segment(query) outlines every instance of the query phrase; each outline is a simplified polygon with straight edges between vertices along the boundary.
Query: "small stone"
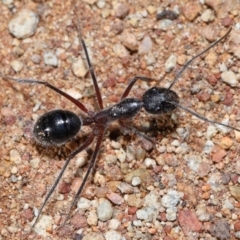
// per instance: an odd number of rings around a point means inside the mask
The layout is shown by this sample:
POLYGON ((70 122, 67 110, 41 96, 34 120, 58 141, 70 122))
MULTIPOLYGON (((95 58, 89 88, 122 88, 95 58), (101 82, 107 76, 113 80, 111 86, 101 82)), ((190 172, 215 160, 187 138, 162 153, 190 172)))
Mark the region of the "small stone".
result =
POLYGON ((88 69, 87 69, 83 60, 82 57, 79 56, 72 64, 72 71, 75 76, 78 77, 82 78, 82 77, 86 76, 86 75, 88 71, 88 69))
POLYGON ((21 157, 19 153, 16 149, 12 149, 11 151, 10 149, 10 161, 15 163, 16 164, 20 164, 22 161, 21 157))
POLYGON ((66 182, 67 181, 63 181, 59 184, 58 191, 59 193, 64 194, 69 193, 71 189, 71 184, 66 182))
POLYGON ((22 62, 18 60, 13 60, 10 64, 14 71, 16 72, 20 72, 23 68, 23 66, 24 66, 22 62))
POLYGON ((217 134, 217 130, 215 126, 211 125, 209 125, 207 129, 207 133, 206 134, 207 139, 211 139, 217 134))
POLYGON ((187 20, 192 21, 196 18, 201 11, 201 7, 199 3, 197 2, 189 2, 187 3, 183 6, 182 11, 183 14, 187 20))
POLYGON ((112 193, 110 193, 106 195, 109 200, 113 203, 119 205, 121 205, 124 201, 124 200, 119 194, 111 192, 112 193))
POLYGON ((212 225, 212 226, 209 230, 209 231, 211 234, 213 236, 219 239, 224 240, 230 239, 231 235, 230 232, 230 226, 227 221, 228 220, 222 219, 218 220, 212 225))
POLYGON ((36 31, 39 20, 39 19, 38 15, 34 12, 28 9, 24 9, 20 11, 19 11, 17 15, 10 21, 8 26, 10 33, 14 35, 17 38, 23 39, 32 36, 36 31))
POLYGON ((135 35, 125 30, 121 35, 121 41, 124 46, 132 51, 136 51, 138 48, 138 41, 137 41, 135 36, 133 36, 135 35))
POLYGON ((48 236, 48 234, 46 230, 47 229, 52 228, 53 220, 54 219, 50 216, 44 215, 42 214, 35 226, 34 229, 34 230, 37 234, 41 236, 46 237, 48 236))
POLYGON ((96 3, 98 1, 96 0, 83 0, 83 2, 88 3, 86 4, 92 5, 96 3))
POLYGON ((111 219, 111 218, 113 214, 113 209, 111 203, 106 199, 101 199, 98 208, 97 206, 97 211, 98 219, 101 221, 106 221, 110 219, 111 219))
POLYGON ((81 197, 77 204, 77 208, 79 209, 88 210, 91 206, 91 201, 83 197, 81 197))
POLYGON ((178 218, 179 223, 182 228, 183 231, 186 236, 188 236, 189 232, 200 232, 202 229, 202 224, 198 219, 196 213, 189 210, 183 210, 181 211, 180 212, 178 218))
POLYGON ((121 182, 119 186, 118 185, 118 189, 122 192, 120 193, 125 193, 129 194, 133 192, 134 190, 134 188, 129 184, 125 182, 121 182))
POLYGON ((86 217, 80 214, 81 213, 76 213, 71 219, 70 221, 71 223, 75 229, 86 228, 88 226, 86 217))
POLYGON ((232 196, 238 201, 240 201, 240 187, 238 186, 229 186, 229 189, 232 196))
POLYGON ((217 163, 222 161, 223 159, 227 154, 227 153, 224 149, 220 149, 220 150, 213 154, 212 158, 213 162, 216 162, 217 163))
POLYGON ((204 163, 201 163, 199 167, 197 172, 198 176, 202 178, 206 176, 207 176, 211 169, 211 167, 208 163, 202 162, 204 163))
POLYGON ((222 81, 228 84, 233 87, 237 86, 238 82, 237 78, 235 73, 231 71, 226 71, 222 73, 221 76, 222 81))
POLYGON ((9 7, 10 6, 14 3, 14 0, 2 0, 2 3, 7 6, 9 7))
POLYGON ((141 179, 138 177, 134 177, 132 180, 132 184, 133 186, 137 186, 141 184, 141 179))
POLYGON ((135 194, 131 194, 129 195, 128 195, 126 200, 129 206, 140 208, 142 205, 142 200, 139 195, 135 194))
POLYGON ((155 218, 154 217, 157 213, 156 208, 152 207, 146 207, 142 209, 141 209, 136 212, 136 217, 141 220, 150 221, 151 221, 155 218))
POLYGON ((98 217, 95 211, 90 211, 88 216, 87 219, 87 223, 91 226, 97 226, 98 221, 98 217))
POLYGON ((177 57, 173 54, 171 54, 167 60, 165 64, 165 71, 168 73, 172 71, 176 66, 177 61, 177 57))
POLYGON ((36 169, 39 168, 40 159, 39 158, 35 158, 30 161, 30 165, 31 167, 36 169))
POLYGON ((234 225, 234 230, 236 231, 240 231, 240 221, 239 220, 235 222, 234 225))
POLYGON ((114 230, 109 230, 111 231, 107 231, 104 235, 105 235, 105 240, 122 240, 123 238, 121 234, 114 230))
POLYGON ((226 150, 230 148, 233 144, 233 141, 228 137, 223 137, 220 142, 220 144, 219 144, 222 149, 226 149, 226 150))
POLYGON ((117 219, 113 219, 109 220, 108 228, 109 226, 109 228, 114 230, 118 228, 121 224, 121 222, 117 219))
POLYGON ((24 218, 30 222, 33 220, 34 216, 33 210, 30 208, 26 209, 25 209, 22 214, 23 219, 24 218))
POLYGON ((39 64, 41 61, 41 56, 37 54, 33 54, 31 58, 32 62, 36 64, 39 64))
POLYGON ((202 13, 201 18, 201 20, 204 22, 208 23, 213 21, 215 17, 214 14, 214 12, 212 10, 208 9, 207 9, 202 13))
POLYGON ((177 208, 168 208, 166 211, 166 219, 169 221, 175 221, 177 217, 177 208))
POLYGON ((177 206, 180 200, 180 193, 174 190, 171 190, 171 189, 167 191, 167 195, 166 193, 162 198, 161 202, 164 207, 168 208, 172 208, 177 206))
POLYGON ((149 36, 145 36, 142 41, 140 45, 139 46, 138 50, 139 54, 145 54, 151 51, 153 43, 152 42, 151 38, 149 36))
POLYGON ((144 161, 145 166, 148 168, 154 168, 156 165, 156 161, 155 160, 150 158, 146 158, 144 161))
POLYGON ((11 169, 11 173, 14 174, 16 174, 18 172, 18 168, 15 166, 14 165, 11 169))
POLYGON ((128 57, 129 55, 129 54, 126 48, 121 44, 116 44, 113 46, 113 50, 116 56, 121 58, 128 57))
POLYGON ((126 4, 119 4, 116 9, 116 16, 121 19, 125 18, 125 17, 129 14, 130 10, 129 6, 126 4))
POLYGON ((58 61, 57 57, 54 53, 50 51, 46 51, 43 56, 45 64, 48 65, 55 67, 59 66, 58 65, 58 61))
POLYGON ((94 233, 92 232, 87 234, 81 239, 84 240, 105 240, 104 236, 100 233, 94 233))
POLYGON ((172 25, 173 25, 173 21, 168 19, 166 19, 159 21, 159 23, 157 25, 157 27, 159 30, 166 31, 170 29, 171 29, 172 25))

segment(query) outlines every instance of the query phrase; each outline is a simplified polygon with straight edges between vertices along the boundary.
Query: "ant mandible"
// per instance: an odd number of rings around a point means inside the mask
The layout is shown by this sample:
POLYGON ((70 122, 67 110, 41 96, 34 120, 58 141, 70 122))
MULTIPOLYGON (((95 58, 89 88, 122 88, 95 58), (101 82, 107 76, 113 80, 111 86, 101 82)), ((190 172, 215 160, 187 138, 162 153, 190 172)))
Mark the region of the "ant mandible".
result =
POLYGON ((36 141, 41 144, 47 146, 58 146, 64 144, 76 136, 83 126, 87 126, 91 125, 93 129, 91 133, 87 138, 85 142, 69 155, 57 178, 47 194, 40 208, 37 216, 32 226, 33 229, 36 224, 46 204, 57 186, 71 160, 79 153, 91 145, 96 138, 96 143, 87 171, 73 201, 63 224, 67 221, 73 208, 81 194, 89 176, 95 164, 105 132, 109 124, 114 121, 118 121, 120 127, 143 138, 153 143, 153 139, 145 135, 133 127, 129 125, 129 121, 138 114, 143 107, 146 112, 153 114, 160 114, 169 113, 178 107, 194 115, 200 119, 207 122, 224 126, 237 131, 240 130, 234 127, 208 119, 189 109, 179 104, 179 96, 171 89, 188 66, 197 58, 205 53, 210 49, 228 36, 232 29, 229 29, 226 34, 212 44, 206 49, 195 56, 185 64, 168 88, 152 87, 143 94, 142 99, 128 98, 130 92, 137 80, 149 82, 155 80, 151 78, 140 76, 135 76, 129 83, 121 97, 121 101, 114 105, 108 108, 104 108, 101 94, 93 67, 91 63, 86 45, 81 33, 80 22, 76 10, 74 10, 77 20, 77 26, 79 42, 82 46, 86 59, 95 90, 97 101, 100 111, 96 112, 89 111, 84 104, 57 88, 47 82, 29 79, 17 79, 0 74, 2 78, 14 81, 18 83, 38 84, 46 86, 72 102, 82 111, 88 116, 86 117, 81 117, 70 111, 62 110, 53 110, 42 115, 36 122, 33 129, 33 134, 36 141))

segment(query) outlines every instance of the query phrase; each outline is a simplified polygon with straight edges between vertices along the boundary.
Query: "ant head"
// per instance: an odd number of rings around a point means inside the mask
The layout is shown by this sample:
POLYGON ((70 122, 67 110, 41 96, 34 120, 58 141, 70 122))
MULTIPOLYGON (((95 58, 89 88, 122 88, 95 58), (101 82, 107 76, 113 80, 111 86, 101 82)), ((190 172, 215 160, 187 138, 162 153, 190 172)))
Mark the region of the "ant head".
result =
POLYGON ((179 102, 179 98, 177 94, 173 91, 165 88, 161 88, 153 87, 145 92, 143 96, 143 105, 146 111, 152 114, 161 114, 168 113, 172 111, 177 107, 179 102))
POLYGON ((40 117, 35 124, 33 130, 33 134, 36 141, 42 145, 49 146, 58 145, 58 146, 63 144, 75 137, 81 128, 82 124, 82 120, 75 114, 73 112, 62 110, 54 110, 49 112, 48 112, 40 117))

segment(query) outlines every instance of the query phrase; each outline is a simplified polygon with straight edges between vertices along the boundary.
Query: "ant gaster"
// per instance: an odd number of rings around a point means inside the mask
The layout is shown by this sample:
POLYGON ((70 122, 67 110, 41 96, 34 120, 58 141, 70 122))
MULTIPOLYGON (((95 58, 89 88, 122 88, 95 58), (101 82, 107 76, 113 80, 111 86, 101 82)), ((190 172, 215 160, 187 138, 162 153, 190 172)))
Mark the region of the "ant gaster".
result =
MULTIPOLYGON (((59 182, 69 163, 74 157, 92 144, 95 138, 96 143, 87 171, 73 201, 63 224, 67 221, 71 212, 82 192, 88 178, 94 166, 101 146, 105 131, 110 123, 117 120, 121 128, 130 133, 136 134, 153 143, 153 139, 145 135, 133 127, 129 125, 129 120, 136 116, 143 107, 147 113, 158 114, 169 113, 178 107, 183 109, 201 119, 207 122, 224 126, 237 131, 240 130, 228 125, 214 121, 208 119, 179 104, 179 96, 171 89, 187 67, 197 58, 206 52, 222 40, 227 37, 231 29, 222 37, 200 53, 187 62, 177 75, 168 88, 152 87, 143 94, 142 99, 128 98, 129 93, 137 80, 149 82, 155 80, 150 78, 141 76, 137 76, 132 79, 127 87, 121 97, 121 101, 114 105, 108 108, 104 108, 100 91, 94 70, 89 57, 85 42, 82 37, 79 20, 77 17, 77 25, 79 42, 82 46, 85 55, 89 70, 93 83, 100 111, 96 112, 89 111, 84 104, 57 88, 47 82, 28 79, 16 79, 8 76, 0 75, 4 79, 12 80, 18 83, 38 84, 43 85, 62 95, 73 103, 88 116, 86 117, 80 117, 72 112, 64 110, 54 110, 44 114, 36 122, 33 129, 33 134, 36 141, 43 145, 49 146, 54 145, 62 145, 76 136, 83 126, 91 125, 93 129, 86 141, 69 155, 57 178, 47 194, 39 210, 39 212, 32 226, 32 228, 36 225, 41 215, 42 211, 59 182)), ((76 17, 78 15, 75 10, 76 17)))

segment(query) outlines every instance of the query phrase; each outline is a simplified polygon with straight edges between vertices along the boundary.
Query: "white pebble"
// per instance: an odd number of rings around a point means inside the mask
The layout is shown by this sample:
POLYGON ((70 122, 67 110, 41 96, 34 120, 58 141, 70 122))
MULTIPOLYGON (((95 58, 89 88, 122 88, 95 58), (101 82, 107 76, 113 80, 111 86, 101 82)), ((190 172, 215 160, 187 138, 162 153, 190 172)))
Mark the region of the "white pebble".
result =
POLYGON ((153 43, 152 42, 151 38, 149 36, 145 36, 140 45, 139 46, 138 50, 139 54, 145 54, 151 51, 153 43))
POLYGON ((96 226, 98 222, 98 218, 96 212, 94 211, 90 211, 88 216, 87 219, 87 223, 92 226, 96 226))
POLYGON ((45 52, 43 56, 45 64, 48 65, 56 67, 58 66, 58 59, 56 55, 52 52, 50 51, 46 51, 48 52, 45 52))
POLYGON ((167 60, 165 64, 165 70, 167 73, 172 71, 175 67, 177 62, 177 57, 173 54, 171 54, 167 60))
POLYGON ((114 230, 118 228, 121 224, 121 222, 117 219, 113 219, 109 220, 108 228, 109 226, 109 228, 114 230))
POLYGON ((231 71, 226 71, 222 73, 221 76, 222 81, 228 84, 233 87, 235 87, 237 84, 238 83, 237 78, 235 73, 231 71))
POLYGON ((75 76, 79 77, 83 77, 87 74, 88 70, 85 65, 84 61, 83 61, 82 57, 79 56, 76 61, 75 60, 72 64, 72 71, 75 76))
POLYGON ((209 125, 207 129, 206 136, 207 139, 211 139, 217 134, 217 130, 215 126, 211 125, 209 125))
POLYGON ((122 163, 126 160, 126 153, 121 147, 119 150, 115 150, 116 155, 118 160, 122 163))
POLYGON ((10 161, 14 162, 16 164, 20 164, 22 161, 20 154, 16 149, 12 149, 11 151, 10 149, 10 161))
POLYGON ((38 21, 39 23, 39 18, 37 14, 34 12, 28 9, 23 9, 10 21, 8 26, 10 33, 14 35, 17 38, 26 38, 31 36, 36 32, 38 21))
POLYGON ((180 200, 180 193, 175 190, 169 189, 171 190, 168 190, 166 195, 163 196, 161 202, 164 207, 169 208, 173 208, 177 206, 180 200))
POLYGON ((141 179, 138 177, 133 177, 132 181, 132 185, 135 186, 137 186, 141 184, 141 179))
POLYGON ((106 199, 102 199, 98 207, 97 206, 97 211, 98 219, 101 221, 106 221, 110 219, 111 219, 113 213, 113 209, 111 203, 106 199))
POLYGON ((30 166, 33 168, 37 169, 39 167, 40 159, 38 158, 34 158, 36 159, 32 159, 30 162, 30 166))
POLYGON ((144 161, 145 166, 148 168, 154 168, 156 165, 156 161, 155 160, 150 158, 146 158, 144 161))
POLYGON ((168 208, 166 211, 166 219, 169 221, 175 221, 177 217, 177 208, 168 208))
POLYGON ((109 230, 111 231, 107 231, 104 235, 105 235, 105 240, 123 240, 123 238, 121 234, 114 230, 109 230))
POLYGON ((24 66, 22 62, 18 60, 13 60, 10 64, 14 71, 16 72, 20 72, 23 68, 23 66, 24 66))
POLYGON ((91 204, 91 201, 83 197, 81 197, 77 204, 77 208, 80 209, 86 210, 90 208, 91 204))
POLYGON ((37 223, 34 228, 34 230, 37 234, 41 236, 46 237, 48 236, 48 233, 46 232, 46 228, 52 225, 53 223, 53 218, 50 216, 45 215, 41 215, 41 217, 40 217, 38 222, 37 223))
POLYGON ((208 22, 206 23, 213 21, 215 17, 214 14, 214 12, 212 10, 208 9, 207 9, 202 13, 201 18, 201 20, 204 22, 208 22))

